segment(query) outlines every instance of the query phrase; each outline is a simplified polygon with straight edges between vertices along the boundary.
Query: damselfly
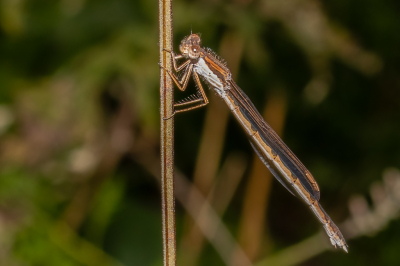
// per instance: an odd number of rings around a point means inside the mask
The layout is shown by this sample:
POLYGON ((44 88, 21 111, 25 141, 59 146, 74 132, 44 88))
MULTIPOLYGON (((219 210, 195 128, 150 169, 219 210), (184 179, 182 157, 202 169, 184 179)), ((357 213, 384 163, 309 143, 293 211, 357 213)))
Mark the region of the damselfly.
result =
POLYGON ((277 180, 290 192, 304 201, 314 213, 322 224, 331 241, 332 245, 341 247, 347 252, 347 244, 340 231, 319 203, 320 195, 320 190, 313 176, 273 130, 264 120, 245 93, 241 90, 231 77, 231 73, 224 62, 211 50, 202 48, 200 36, 196 34, 192 34, 183 39, 179 47, 181 54, 176 55, 173 51, 163 50, 171 54, 173 65, 176 72, 184 70, 182 77, 178 78, 174 73, 168 72, 173 81, 181 91, 185 90, 192 74, 197 85, 197 94, 183 101, 174 104, 175 113, 187 111, 207 105, 208 100, 200 80, 199 76, 225 101, 231 111, 247 133, 251 145, 260 159, 268 168, 277 180), (188 59, 178 67, 176 60, 188 59))

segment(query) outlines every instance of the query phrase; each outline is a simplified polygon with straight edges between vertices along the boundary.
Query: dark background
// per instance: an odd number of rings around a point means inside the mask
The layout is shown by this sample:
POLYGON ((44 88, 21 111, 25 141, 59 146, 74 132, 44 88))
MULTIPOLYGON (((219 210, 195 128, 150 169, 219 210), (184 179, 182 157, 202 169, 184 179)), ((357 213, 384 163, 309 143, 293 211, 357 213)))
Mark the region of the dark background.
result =
MULTIPOLYGON (((203 45, 211 48, 225 59, 237 82, 283 139, 313 174, 321 189, 321 203, 348 239, 349 255, 331 248, 327 237, 318 237, 323 228, 306 206, 292 196, 261 167, 242 130, 221 100, 208 90, 210 106, 175 116, 175 165, 180 177, 175 184, 183 191, 181 201, 188 203, 189 183, 181 183, 182 179, 194 183, 213 205, 225 202, 219 211, 224 227, 237 240, 218 247, 204 239, 188 214, 187 206, 177 201, 177 223, 178 265, 224 265, 221 249, 236 257, 230 246, 238 242, 255 265, 400 265, 400 222, 397 218, 400 207, 399 173, 400 159, 400 1, 354 0, 319 1, 315 0, 280 1, 276 0, 196 1, 178 0, 174 2, 174 46, 176 52, 182 38, 192 31, 201 33, 203 45)), ((159 91, 158 2, 146 0, 8 0, 0 3, 0 265, 17 265, 162 265, 161 203, 159 184, 159 91)), ((179 100, 195 92, 192 81, 186 94, 175 90, 175 99, 179 100)))

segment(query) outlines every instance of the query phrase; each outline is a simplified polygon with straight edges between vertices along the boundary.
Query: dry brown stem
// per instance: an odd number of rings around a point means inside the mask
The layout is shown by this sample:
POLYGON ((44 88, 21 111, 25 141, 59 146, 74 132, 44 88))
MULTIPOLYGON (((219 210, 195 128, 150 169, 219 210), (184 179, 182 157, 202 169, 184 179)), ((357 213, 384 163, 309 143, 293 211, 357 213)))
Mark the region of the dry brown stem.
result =
POLYGON ((164 49, 172 50, 172 0, 159 0, 159 41, 160 63, 164 68, 160 68, 160 111, 161 133, 161 179, 162 201, 163 246, 164 266, 172 266, 176 265, 176 239, 175 216, 174 181, 173 175, 174 171, 174 118, 164 119, 171 116, 173 112, 173 84, 165 69, 172 71, 170 56, 164 49))

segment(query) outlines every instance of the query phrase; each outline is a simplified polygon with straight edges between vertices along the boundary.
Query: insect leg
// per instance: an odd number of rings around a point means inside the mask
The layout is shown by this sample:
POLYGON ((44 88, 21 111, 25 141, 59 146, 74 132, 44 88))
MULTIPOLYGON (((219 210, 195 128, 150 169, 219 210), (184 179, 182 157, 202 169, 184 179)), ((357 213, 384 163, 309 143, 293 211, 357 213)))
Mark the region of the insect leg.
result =
POLYGON ((165 51, 171 54, 173 65, 175 71, 178 72, 188 65, 190 62, 190 60, 188 60, 179 66, 178 67, 177 60, 184 58, 184 56, 179 54, 177 55, 172 51, 166 49, 162 49, 165 51))
POLYGON ((180 106, 199 102, 201 103, 194 106, 190 106, 190 107, 178 110, 177 110, 173 113, 176 113, 188 111, 205 106, 206 105, 210 102, 209 101, 201 84, 198 74, 195 72, 193 72, 194 79, 198 87, 198 90, 200 94, 200 98, 188 101, 186 101, 182 103, 175 104, 174 106, 180 106))
POLYGON ((172 117, 177 113, 191 110, 207 105, 209 101, 205 93, 200 81, 199 77, 197 73, 193 71, 193 64, 190 64, 190 60, 188 60, 179 66, 177 64, 176 60, 184 58, 182 55, 175 55, 171 50, 163 49, 170 53, 172 58, 174 70, 178 72, 184 68, 187 67, 183 75, 180 80, 175 74, 166 69, 162 66, 167 72, 178 88, 179 90, 184 91, 187 87, 190 77, 193 72, 194 79, 197 85, 198 89, 198 94, 199 98, 194 98, 192 96, 182 102, 174 103, 174 107, 184 106, 196 103, 200 103, 199 104, 182 109, 174 110, 173 114, 169 117, 163 119, 168 119, 172 117))
MULTIPOLYGON (((177 76, 173 73, 172 74, 169 70, 165 69, 176 85, 179 89, 179 90, 183 91, 185 90, 187 86, 189 81, 190 75, 192 72, 193 68, 193 64, 190 64, 188 68, 185 72, 180 81, 177 76)), ((189 59, 188 61, 190 61, 189 59)))

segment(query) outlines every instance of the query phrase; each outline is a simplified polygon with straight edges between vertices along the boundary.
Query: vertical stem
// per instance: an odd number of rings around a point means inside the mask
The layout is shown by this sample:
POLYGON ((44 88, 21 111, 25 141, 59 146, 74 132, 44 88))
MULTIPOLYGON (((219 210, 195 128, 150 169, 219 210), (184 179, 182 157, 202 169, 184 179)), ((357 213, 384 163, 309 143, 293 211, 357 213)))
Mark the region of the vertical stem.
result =
MULTIPOLYGON (((173 175, 174 169, 174 122, 173 117, 166 120, 163 118, 171 117, 173 110, 173 83, 164 68, 160 68, 160 103, 161 137, 161 173, 162 203, 163 248, 164 266, 176 266, 176 247, 175 218, 174 179, 173 175)), ((165 68, 172 72, 172 66, 169 54, 162 49, 172 50, 172 0, 159 0, 159 36, 160 62, 165 68)))

